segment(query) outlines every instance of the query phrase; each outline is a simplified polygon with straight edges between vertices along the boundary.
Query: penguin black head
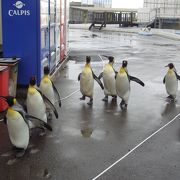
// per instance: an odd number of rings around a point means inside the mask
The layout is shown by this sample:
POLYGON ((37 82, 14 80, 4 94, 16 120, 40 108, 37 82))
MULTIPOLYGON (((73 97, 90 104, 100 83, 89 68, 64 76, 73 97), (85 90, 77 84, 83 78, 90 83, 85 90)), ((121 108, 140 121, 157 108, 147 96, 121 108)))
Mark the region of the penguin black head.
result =
POLYGON ((113 63, 114 61, 114 57, 113 56, 109 56, 108 59, 109 59, 109 63, 113 63))
POLYGON ((169 67, 169 69, 173 69, 174 67, 173 63, 170 63, 166 66, 164 67, 169 67))
POLYGON ((122 62, 122 66, 123 68, 127 67, 128 63, 126 60, 123 60, 122 62))
POLYGON ((91 57, 90 56, 86 56, 86 63, 89 64, 91 60, 91 57))
POLYGON ((36 83, 36 78, 37 77, 33 76, 30 78, 29 84, 32 86, 34 86, 36 83))
POLYGON ((49 73, 50 71, 48 66, 45 66, 44 69, 44 75, 49 75, 49 73))
POLYGON ((11 96, 1 96, 1 98, 3 98, 7 103, 9 107, 11 107, 16 104, 16 101, 15 97, 11 96))

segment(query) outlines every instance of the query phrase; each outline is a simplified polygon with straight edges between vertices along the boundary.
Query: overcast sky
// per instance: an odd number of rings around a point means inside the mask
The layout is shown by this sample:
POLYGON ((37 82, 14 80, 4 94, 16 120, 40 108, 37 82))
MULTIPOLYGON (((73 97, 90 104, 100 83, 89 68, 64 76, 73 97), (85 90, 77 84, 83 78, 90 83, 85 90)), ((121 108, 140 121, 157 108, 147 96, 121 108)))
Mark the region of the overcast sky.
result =
MULTIPOLYGON (((115 8, 142 8, 143 6, 143 1, 145 0, 112 0, 112 7, 115 8)), ((77 2, 81 2, 81 0, 70 0, 70 2, 73 1, 77 2)))

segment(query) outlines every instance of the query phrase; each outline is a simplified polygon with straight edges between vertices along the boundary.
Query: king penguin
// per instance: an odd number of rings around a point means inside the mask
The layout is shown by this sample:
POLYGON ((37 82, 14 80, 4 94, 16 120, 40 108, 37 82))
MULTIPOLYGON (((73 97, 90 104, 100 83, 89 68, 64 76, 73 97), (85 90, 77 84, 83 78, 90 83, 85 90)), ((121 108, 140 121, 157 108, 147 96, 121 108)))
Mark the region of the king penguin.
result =
POLYGON ((48 66, 45 66, 44 69, 44 75, 40 83, 40 87, 39 85, 40 90, 42 93, 43 94, 50 100, 53 105, 55 104, 55 94, 57 95, 58 99, 59 107, 61 107, 61 102, 60 95, 57 89, 54 84, 50 79, 49 74, 50 71, 48 66))
POLYGON ((3 97, 9 106, 6 112, 6 117, 5 117, 8 130, 9 137, 11 142, 16 148, 18 150, 18 154, 17 152, 16 157, 21 157, 24 155, 25 151, 27 148, 29 143, 30 133, 30 129, 29 122, 34 120, 39 123, 39 127, 44 127, 52 131, 52 128, 41 120, 33 116, 29 116, 22 108, 22 106, 19 106, 21 105, 17 103, 15 98, 11 96, 6 96, 8 97, 3 97))
POLYGON ((166 66, 164 67, 169 67, 168 71, 163 80, 163 82, 165 85, 168 96, 169 94, 168 98, 169 98, 174 101, 177 95, 178 87, 178 80, 180 80, 180 76, 178 75, 174 66, 173 63, 170 63, 166 66))
POLYGON ((99 76, 98 78, 101 79, 103 76, 104 92, 105 96, 102 100, 106 102, 108 101, 108 96, 112 96, 115 101, 117 99, 116 90, 115 81, 115 77, 116 73, 117 73, 113 67, 114 61, 114 57, 112 56, 104 56, 108 58, 109 62, 104 66, 103 71, 99 76))
POLYGON ((80 79, 80 90, 83 96, 79 99, 81 100, 85 100, 86 97, 89 97, 90 99, 90 101, 86 104, 91 105, 93 104, 93 95, 94 83, 94 79, 96 80, 103 90, 104 88, 102 83, 94 73, 91 68, 90 64, 91 60, 91 57, 90 56, 86 56, 86 63, 81 73, 79 74, 78 79, 79 81, 80 79))
POLYGON ((43 120, 43 121, 47 123, 46 107, 42 97, 40 93, 35 87, 36 83, 36 79, 35 77, 31 77, 30 79, 29 86, 27 94, 27 101, 26 99, 27 107, 27 112, 28 114, 36 117, 43 120))
MULTIPOLYGON (((52 104, 55 105, 55 94, 58 98, 59 107, 61 107, 61 102, 60 95, 57 89, 54 84, 50 79, 49 74, 50 70, 49 72, 49 68, 50 67, 46 66, 44 68, 44 75, 40 83, 40 86, 39 87, 42 94, 49 99, 52 104)), ((51 108, 47 105, 46 105, 47 107, 48 119, 52 119, 52 113, 51 108)))
POLYGON ((144 83, 139 79, 135 77, 129 75, 127 69, 127 61, 123 61, 122 64, 122 65, 119 71, 116 76, 116 90, 117 94, 122 100, 120 104, 120 106, 122 110, 126 110, 128 105, 128 103, 130 92, 130 81, 134 81, 138 83, 143 86, 144 86, 144 83))

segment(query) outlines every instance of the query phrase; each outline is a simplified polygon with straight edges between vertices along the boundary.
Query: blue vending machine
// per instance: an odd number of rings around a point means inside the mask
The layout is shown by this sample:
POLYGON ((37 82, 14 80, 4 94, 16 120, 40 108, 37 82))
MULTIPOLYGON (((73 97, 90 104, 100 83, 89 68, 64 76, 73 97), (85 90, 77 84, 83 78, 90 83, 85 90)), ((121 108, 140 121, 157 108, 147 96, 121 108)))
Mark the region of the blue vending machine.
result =
POLYGON ((61 59, 58 59, 59 48, 58 41, 60 42, 60 31, 58 27, 59 21, 60 11, 59 13, 60 5, 59 0, 2 0, 2 7, 3 47, 4 57, 13 57, 15 56, 21 58, 21 62, 19 64, 18 80, 18 84, 23 85, 28 85, 30 76, 36 76, 38 85, 43 75, 43 66, 49 65, 51 72, 56 68, 57 62, 61 59))

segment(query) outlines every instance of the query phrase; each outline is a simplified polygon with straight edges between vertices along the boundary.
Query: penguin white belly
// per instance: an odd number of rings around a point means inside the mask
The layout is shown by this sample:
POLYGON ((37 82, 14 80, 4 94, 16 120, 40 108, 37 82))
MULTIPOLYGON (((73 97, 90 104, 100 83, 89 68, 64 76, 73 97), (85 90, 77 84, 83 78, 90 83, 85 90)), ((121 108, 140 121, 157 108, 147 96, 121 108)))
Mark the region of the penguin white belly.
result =
POLYGON ((115 80, 115 75, 114 71, 103 71, 103 76, 104 90, 104 94, 107 95, 116 95, 116 91, 115 80))
POLYGON ((116 89, 117 95, 123 99, 126 103, 127 105, 128 101, 130 92, 130 83, 128 78, 126 74, 122 74, 122 75, 117 74, 116 81, 116 89))
POLYGON ((169 75, 167 74, 165 78, 165 82, 166 90, 168 94, 174 96, 172 97, 176 97, 178 89, 178 81, 174 73, 174 75, 169 75))
POLYGON ((46 108, 43 100, 42 97, 39 92, 37 92, 33 94, 28 93, 27 98, 27 110, 28 114, 36 117, 42 120, 47 123, 46 108))
POLYGON ((15 118, 14 119, 9 116, 7 115, 9 114, 6 115, 7 119, 7 123, 8 131, 11 142, 15 147, 20 148, 26 149, 29 143, 29 128, 28 126, 21 115, 18 112, 18 116, 15 118))
POLYGON ((51 84, 50 83, 46 83, 42 82, 40 84, 40 89, 43 94, 50 100, 53 105, 55 104, 55 97, 53 88, 51 84))
POLYGON ((86 96, 91 97, 93 96, 94 80, 91 72, 89 73, 84 73, 82 72, 80 79, 80 90, 82 94, 86 96))

